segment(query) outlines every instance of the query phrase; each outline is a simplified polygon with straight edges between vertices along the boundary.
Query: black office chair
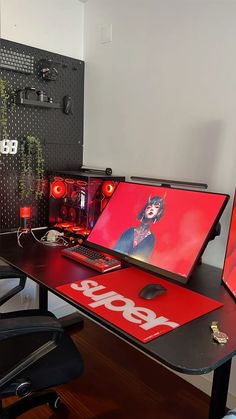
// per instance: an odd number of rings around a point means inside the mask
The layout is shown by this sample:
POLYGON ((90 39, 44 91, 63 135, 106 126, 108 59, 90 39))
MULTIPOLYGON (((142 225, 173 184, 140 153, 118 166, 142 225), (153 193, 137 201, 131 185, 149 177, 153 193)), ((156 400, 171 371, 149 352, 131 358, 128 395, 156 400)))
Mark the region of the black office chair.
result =
POLYGON ((22 273, 16 269, 8 265, 3 264, 5 265, 0 264, 0 280, 2 279, 19 278, 19 284, 14 287, 14 288, 7 292, 1 297, 0 298, 0 306, 1 306, 18 293, 25 287, 26 281, 27 278, 25 274, 22 273))
POLYGON ((59 405, 59 395, 53 390, 45 390, 55 386, 60 385, 80 376, 83 370, 83 362, 80 353, 70 337, 65 332, 58 321, 52 313, 38 310, 24 310, 22 311, 2 314, 0 318, 0 397, 1 401, 0 408, 0 419, 6 419, 15 418, 32 408, 43 404, 48 403, 51 408, 57 409, 59 405), (4 408, 2 406, 2 399, 16 394, 20 399, 16 402, 4 408))

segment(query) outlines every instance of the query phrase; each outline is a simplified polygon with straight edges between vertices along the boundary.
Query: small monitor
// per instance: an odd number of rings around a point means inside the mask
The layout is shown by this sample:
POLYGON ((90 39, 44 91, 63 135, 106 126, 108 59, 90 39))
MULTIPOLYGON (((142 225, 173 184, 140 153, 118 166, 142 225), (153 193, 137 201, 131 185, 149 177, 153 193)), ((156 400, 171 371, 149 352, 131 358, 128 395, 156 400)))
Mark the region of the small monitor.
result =
POLYGON ((92 230, 87 240, 87 244, 100 250, 105 250, 143 268, 175 280, 186 283, 207 244, 228 200, 228 195, 223 194, 172 188, 167 187, 121 182, 92 230))
POLYGON ((222 276, 222 280, 230 291, 231 291, 236 299, 236 193, 235 193, 233 205, 230 225, 229 229, 228 240, 227 244, 224 264, 222 276))

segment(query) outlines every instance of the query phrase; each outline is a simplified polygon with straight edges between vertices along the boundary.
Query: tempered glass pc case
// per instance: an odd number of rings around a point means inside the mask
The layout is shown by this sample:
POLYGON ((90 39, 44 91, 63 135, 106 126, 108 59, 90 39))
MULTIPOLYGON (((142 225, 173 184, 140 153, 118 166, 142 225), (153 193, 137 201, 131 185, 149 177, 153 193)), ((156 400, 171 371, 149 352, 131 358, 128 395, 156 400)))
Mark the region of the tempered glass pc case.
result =
POLYGON ((49 225, 53 226, 74 234, 78 233, 83 236, 87 236, 95 224, 99 216, 113 194, 119 182, 125 179, 121 177, 93 174, 92 172, 88 173, 80 172, 71 172, 57 172, 50 174, 49 179, 50 187, 49 210, 49 225))

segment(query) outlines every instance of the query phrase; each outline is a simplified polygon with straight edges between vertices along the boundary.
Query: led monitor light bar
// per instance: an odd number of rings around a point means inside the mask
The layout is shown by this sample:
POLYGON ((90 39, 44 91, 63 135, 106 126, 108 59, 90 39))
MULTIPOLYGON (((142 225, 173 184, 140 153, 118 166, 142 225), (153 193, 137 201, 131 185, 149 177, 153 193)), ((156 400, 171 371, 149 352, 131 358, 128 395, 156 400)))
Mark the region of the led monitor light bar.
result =
POLYGON ((199 191, 125 182, 120 182, 113 195, 91 232, 87 240, 87 244, 100 250, 107 251, 133 264, 179 282, 186 283, 196 264, 201 256, 224 209, 228 200, 228 195, 203 191, 199 191))
POLYGON ((131 180, 137 182, 152 183, 159 184, 162 186, 172 187, 171 186, 175 187, 195 189, 207 189, 208 185, 204 183, 200 183, 184 181, 171 180, 154 178, 149 177, 131 176, 130 178, 131 180))

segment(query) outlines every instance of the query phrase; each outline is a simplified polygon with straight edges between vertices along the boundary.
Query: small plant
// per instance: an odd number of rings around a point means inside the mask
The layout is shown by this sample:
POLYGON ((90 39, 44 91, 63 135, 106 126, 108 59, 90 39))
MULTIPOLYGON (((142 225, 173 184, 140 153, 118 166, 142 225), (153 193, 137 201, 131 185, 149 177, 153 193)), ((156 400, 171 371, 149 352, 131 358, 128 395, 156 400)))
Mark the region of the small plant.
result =
POLYGON ((8 116, 8 103, 9 99, 8 88, 7 89, 8 85, 7 81, 0 79, 0 140, 4 139, 8 139, 9 137, 7 130, 8 116))
POLYGON ((32 135, 27 135, 20 145, 20 160, 21 170, 19 180, 19 190, 20 198, 23 199, 35 195, 36 198, 39 199, 43 196, 44 192, 44 168, 43 147, 39 139, 32 135))

